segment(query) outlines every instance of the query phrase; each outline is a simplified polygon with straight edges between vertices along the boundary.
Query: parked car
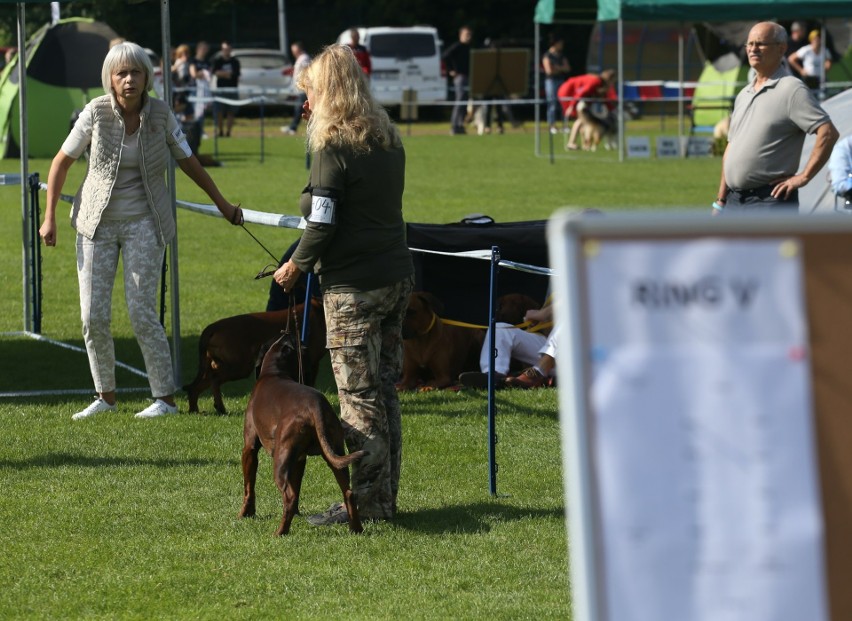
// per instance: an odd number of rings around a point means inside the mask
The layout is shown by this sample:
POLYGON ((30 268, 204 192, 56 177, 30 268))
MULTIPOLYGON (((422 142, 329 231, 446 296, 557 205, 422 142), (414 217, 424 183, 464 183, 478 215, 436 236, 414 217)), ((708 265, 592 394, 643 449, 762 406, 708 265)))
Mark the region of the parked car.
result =
MULTIPOLYGON (((386 105, 401 104, 403 97, 403 92, 410 89, 416 93, 418 103, 427 103, 445 100, 447 95, 445 78, 442 74, 442 66, 440 53, 442 43, 435 28, 428 26, 408 27, 380 27, 358 28, 361 43, 370 51, 372 66, 371 87, 379 102, 386 105)), ((350 30, 346 30, 338 38, 338 43, 347 44, 351 42, 350 30)))
POLYGON ((287 103, 296 93, 295 87, 292 83, 292 65, 287 54, 279 50, 255 48, 232 49, 232 56, 238 59, 240 64, 240 77, 238 85, 238 95, 240 99, 246 99, 263 94, 267 97, 265 104, 279 105, 287 103))

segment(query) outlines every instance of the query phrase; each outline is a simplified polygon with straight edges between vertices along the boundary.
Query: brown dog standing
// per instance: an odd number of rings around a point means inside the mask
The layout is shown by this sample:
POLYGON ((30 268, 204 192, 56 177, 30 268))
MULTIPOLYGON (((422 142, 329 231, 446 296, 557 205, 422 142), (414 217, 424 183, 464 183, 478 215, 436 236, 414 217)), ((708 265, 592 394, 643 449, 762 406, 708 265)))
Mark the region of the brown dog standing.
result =
POLYGON ((350 532, 361 533, 362 529, 354 496, 350 486, 349 465, 367 454, 362 450, 345 456, 343 429, 341 423, 325 396, 315 389, 296 382, 293 378, 298 377, 298 347, 292 335, 284 333, 269 349, 264 357, 259 377, 250 397, 245 414, 242 465, 244 480, 244 502, 238 517, 250 517, 255 515, 255 487, 259 450, 262 446, 272 455, 274 478, 283 498, 283 516, 276 535, 286 535, 289 531, 292 519, 297 512, 301 484, 308 455, 322 455, 332 470, 342 492, 348 515, 350 532))
MULTIPOLYGON (((297 325, 301 326, 304 306, 300 304, 289 310, 262 312, 239 315, 222 319, 208 325, 203 331, 199 339, 199 352, 198 371, 194 380, 183 387, 188 396, 189 412, 198 412, 198 396, 210 386, 212 390, 215 410, 221 414, 226 413, 220 388, 223 383, 248 377, 257 368, 262 348, 279 336, 289 323, 290 329, 295 330, 297 325)), ((305 383, 312 385, 315 380, 320 361, 326 354, 326 332, 324 314, 320 301, 312 300, 309 318, 308 358, 306 366, 308 371, 305 383)))
POLYGON ((443 311, 442 305, 433 295, 423 292, 416 292, 411 294, 405 320, 403 324, 404 356, 402 378, 397 386, 401 390, 412 390, 424 381, 422 388, 427 389, 448 387, 454 385, 461 371, 478 370, 478 358, 484 335, 484 330, 456 326, 445 324, 438 315, 443 311))

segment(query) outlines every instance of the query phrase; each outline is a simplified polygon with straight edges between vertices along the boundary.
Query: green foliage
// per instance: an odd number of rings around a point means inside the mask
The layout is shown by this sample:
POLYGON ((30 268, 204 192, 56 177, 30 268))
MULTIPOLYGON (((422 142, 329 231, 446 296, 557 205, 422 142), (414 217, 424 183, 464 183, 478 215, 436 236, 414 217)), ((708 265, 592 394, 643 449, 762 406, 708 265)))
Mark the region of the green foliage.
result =
MULTIPOLYGON (((90 401, 85 394, 5 399, 0 405, 0 490, 0 518, 5 534, 0 566, 0 618, 315 618, 319 617, 394 618, 571 618, 556 390, 504 391, 498 394, 498 498, 487 493, 486 395, 476 391, 403 394, 404 452, 399 518, 390 524, 368 524, 363 537, 348 536, 345 527, 314 528, 298 517, 288 538, 273 539, 282 508, 268 457, 262 457, 258 477, 258 518, 240 522, 242 418, 251 379, 225 385, 227 417, 213 416, 209 393, 201 397, 202 414, 136 422, 131 414, 145 406, 145 379, 119 370, 119 386, 138 390, 120 394, 120 412, 73 424, 69 416, 90 401)), ((717 186, 719 160, 618 161, 612 152, 582 153, 550 161, 534 157, 532 132, 512 129, 506 136, 449 136, 446 123, 403 129, 408 159, 405 212, 409 222, 453 222, 472 212, 487 213, 501 222, 545 218, 561 206, 625 209, 705 205, 717 186)), ((220 317, 264 309, 269 282, 252 278, 270 259, 245 232, 220 219, 179 211, 179 250, 182 371, 185 381, 195 375, 197 338, 204 326, 220 317)), ((221 168, 208 169, 227 197, 250 209, 294 215, 306 175, 303 140, 279 134, 285 119, 266 119, 265 162, 259 163, 259 122, 240 118, 233 138, 218 141, 221 168)), ((22 337, 0 336, 0 392, 90 388, 85 354, 22 337)), ((62 223, 57 248, 43 248, 44 335, 80 347, 81 343, 72 229, 62 223)), ((0 333, 22 329, 20 188, 6 186, 0 214, 0 252, 7 258, 0 266, 0 333)), ((329 470, 319 458, 310 459, 303 488, 302 513, 321 511, 340 497, 329 470)), ((127 318, 120 277, 112 299, 117 358, 138 368, 144 367, 127 318)), ((296 237, 294 231, 247 225, 277 255, 296 237)), ((180 172, 177 189, 179 199, 209 202, 180 172)), ((64 192, 72 195, 86 170, 81 162, 71 168, 64 192)), ((49 160, 32 160, 29 168, 46 177, 49 160)), ((327 369, 322 388, 337 406, 327 369)), ((18 172, 18 161, 5 160, 0 172, 18 172)), ((656 118, 640 128, 649 134, 659 130, 656 118)), ((57 210, 61 222, 69 213, 65 202, 57 210)), ((213 153, 212 140, 204 141, 201 152, 213 153)))

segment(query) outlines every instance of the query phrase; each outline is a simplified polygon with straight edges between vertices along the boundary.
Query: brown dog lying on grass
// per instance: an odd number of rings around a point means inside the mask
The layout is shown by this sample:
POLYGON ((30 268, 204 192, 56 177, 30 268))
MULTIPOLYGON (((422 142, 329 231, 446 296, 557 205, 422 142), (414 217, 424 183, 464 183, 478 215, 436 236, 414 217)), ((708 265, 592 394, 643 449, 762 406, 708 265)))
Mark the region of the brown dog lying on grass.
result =
POLYGON ((255 488, 259 449, 263 446, 272 457, 274 477, 283 497, 283 516, 276 535, 287 535, 293 518, 298 511, 299 494, 308 455, 322 455, 332 470, 343 495, 351 532, 359 534, 362 530, 354 495, 351 490, 348 466, 366 455, 365 450, 345 455, 343 427, 325 396, 317 390, 299 383, 293 379, 298 377, 298 346, 291 334, 285 333, 272 344, 264 357, 259 377, 251 394, 245 413, 242 465, 244 481, 244 502, 238 517, 251 517, 255 515, 255 488))
POLYGON ((397 385, 398 390, 411 390, 419 386, 423 390, 442 388, 454 385, 461 372, 478 369, 479 352, 484 338, 484 330, 450 325, 443 322, 439 316, 443 311, 443 305, 431 294, 424 292, 413 292, 409 299, 409 304, 402 330, 404 342, 404 354, 402 378, 397 385))
MULTIPOLYGON (((198 371, 194 380, 182 388, 188 395, 189 412, 198 412, 198 398, 209 386, 212 390, 215 410, 221 414, 226 414, 221 392, 221 384, 247 377, 258 368, 265 347, 280 335, 287 325, 293 330, 302 325, 304 305, 300 304, 288 310, 262 312, 239 315, 222 319, 208 325, 203 331, 199 339, 199 352, 198 371)), ((326 355, 326 329, 323 309, 320 302, 312 299, 309 317, 309 335, 308 339, 305 384, 314 384, 321 358, 326 355)))

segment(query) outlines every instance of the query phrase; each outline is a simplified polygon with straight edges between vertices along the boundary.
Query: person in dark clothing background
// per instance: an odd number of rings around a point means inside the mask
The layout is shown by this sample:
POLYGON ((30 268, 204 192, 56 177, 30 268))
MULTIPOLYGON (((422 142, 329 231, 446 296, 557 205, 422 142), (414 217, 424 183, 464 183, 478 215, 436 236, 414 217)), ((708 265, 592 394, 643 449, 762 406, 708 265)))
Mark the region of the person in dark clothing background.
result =
POLYGON ((455 100, 456 104, 453 108, 451 118, 451 133, 455 135, 465 133, 464 123, 465 109, 465 100, 467 95, 470 61, 471 42, 473 33, 470 27, 462 26, 459 31, 459 39, 449 47, 443 55, 448 74, 452 78, 455 91, 455 100))

